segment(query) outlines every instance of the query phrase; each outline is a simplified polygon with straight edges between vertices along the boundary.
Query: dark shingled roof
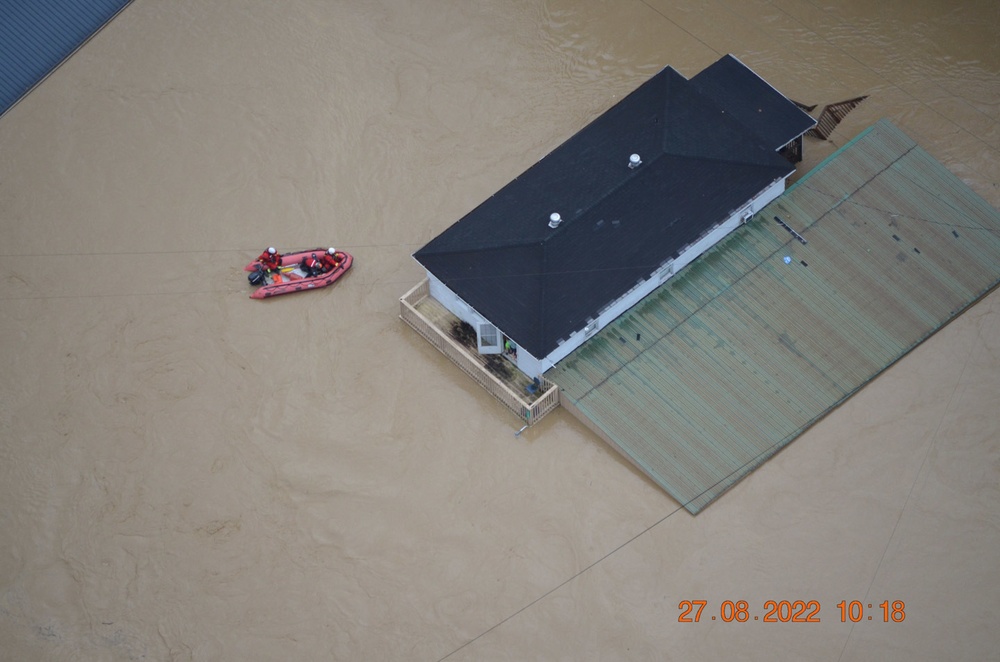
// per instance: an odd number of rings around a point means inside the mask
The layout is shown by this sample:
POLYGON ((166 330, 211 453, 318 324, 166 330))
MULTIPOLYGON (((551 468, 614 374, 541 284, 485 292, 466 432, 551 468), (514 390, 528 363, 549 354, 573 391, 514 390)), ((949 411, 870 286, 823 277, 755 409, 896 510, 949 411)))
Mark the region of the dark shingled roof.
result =
POLYGON ((816 120, 801 110, 733 56, 728 54, 693 77, 690 82, 700 93, 725 108, 744 126, 755 134, 765 145, 775 145, 779 148, 802 135, 816 124, 816 120))
POLYGON ((414 258, 443 283, 531 354, 543 358, 607 306, 779 178, 789 175, 795 168, 775 151, 815 122, 734 58, 727 56, 712 77, 703 78, 701 88, 712 89, 716 80, 733 88, 726 98, 714 98, 668 66, 414 254, 414 258), (557 211, 564 220, 555 230, 548 226, 549 215, 557 211), (642 165, 634 170, 627 166, 632 152, 641 155, 642 165), (808 126, 787 120, 791 110, 808 120, 808 126), (762 109, 753 115, 737 109, 745 106, 762 109))

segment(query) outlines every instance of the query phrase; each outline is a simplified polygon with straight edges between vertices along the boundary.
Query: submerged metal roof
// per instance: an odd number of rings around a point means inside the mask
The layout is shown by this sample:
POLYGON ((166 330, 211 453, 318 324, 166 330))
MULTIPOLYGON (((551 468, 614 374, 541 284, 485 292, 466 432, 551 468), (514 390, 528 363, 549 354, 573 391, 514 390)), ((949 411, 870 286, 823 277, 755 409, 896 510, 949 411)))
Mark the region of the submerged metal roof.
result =
POLYGON ((1000 214, 887 120, 881 121, 833 155, 711 251, 695 261, 546 374, 562 387, 561 401, 694 515, 1000 282, 1000 214))
POLYGON ((124 8, 132 0, 6 0, 0 3, 0 117, 124 8))

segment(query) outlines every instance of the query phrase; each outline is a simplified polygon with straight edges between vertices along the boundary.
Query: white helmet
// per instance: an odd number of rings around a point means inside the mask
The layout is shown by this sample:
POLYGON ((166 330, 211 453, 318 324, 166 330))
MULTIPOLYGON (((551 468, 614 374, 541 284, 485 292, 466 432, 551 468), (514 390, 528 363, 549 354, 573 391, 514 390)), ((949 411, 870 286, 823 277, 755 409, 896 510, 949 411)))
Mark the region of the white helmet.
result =
POLYGON ((276 253, 276 249, 273 247, 269 247, 267 250, 268 253, 273 255, 274 254, 276 253))
POLYGON ((336 250, 334 247, 330 247, 327 252, 331 256, 335 254, 336 250))

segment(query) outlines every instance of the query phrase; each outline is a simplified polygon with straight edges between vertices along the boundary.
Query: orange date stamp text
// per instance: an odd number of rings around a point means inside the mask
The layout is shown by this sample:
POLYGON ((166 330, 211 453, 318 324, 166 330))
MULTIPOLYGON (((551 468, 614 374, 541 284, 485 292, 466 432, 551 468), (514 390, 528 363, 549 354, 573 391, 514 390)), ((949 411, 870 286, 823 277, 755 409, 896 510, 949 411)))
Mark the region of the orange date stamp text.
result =
MULTIPOLYGON (((681 600, 678 605, 679 612, 678 623, 697 623, 705 621, 737 622, 792 623, 820 623, 822 607, 818 600, 766 600, 760 609, 754 609, 747 600, 723 600, 718 607, 709 607, 708 600, 681 600)), ((905 602, 901 600, 890 601, 886 600, 878 604, 859 601, 841 600, 836 606, 840 623, 867 621, 889 623, 900 623, 906 619, 905 602)))

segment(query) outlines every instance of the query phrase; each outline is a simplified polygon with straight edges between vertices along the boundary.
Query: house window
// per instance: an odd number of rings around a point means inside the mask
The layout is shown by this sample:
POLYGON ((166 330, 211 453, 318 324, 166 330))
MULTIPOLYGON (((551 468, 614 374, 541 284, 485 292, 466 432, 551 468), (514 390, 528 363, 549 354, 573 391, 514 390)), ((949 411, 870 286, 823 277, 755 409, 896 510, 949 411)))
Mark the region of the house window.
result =
POLYGON ((483 323, 478 325, 478 336, 477 340, 479 353, 484 354, 498 354, 502 351, 497 328, 493 325, 489 323, 483 323))

